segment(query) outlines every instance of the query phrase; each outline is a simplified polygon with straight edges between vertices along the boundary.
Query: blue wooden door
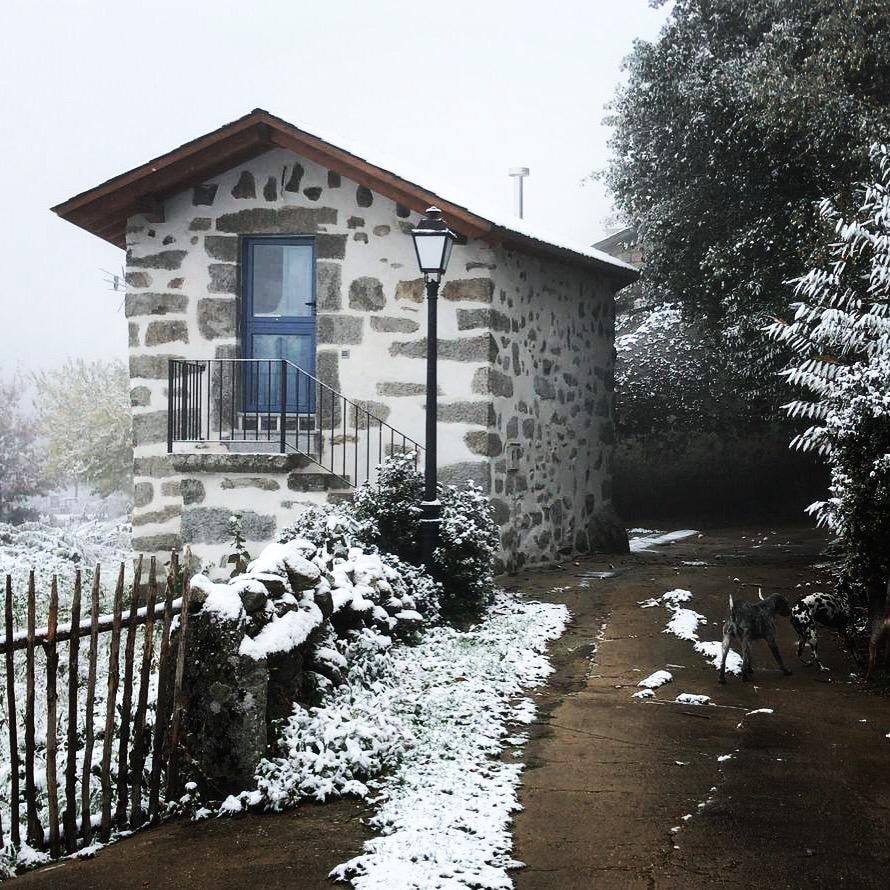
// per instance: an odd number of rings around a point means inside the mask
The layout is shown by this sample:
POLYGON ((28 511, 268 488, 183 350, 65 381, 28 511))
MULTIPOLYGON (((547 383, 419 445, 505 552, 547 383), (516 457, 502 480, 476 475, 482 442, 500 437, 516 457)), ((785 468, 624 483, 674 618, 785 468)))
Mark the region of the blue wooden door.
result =
POLYGON ((243 317, 242 322, 244 357, 263 361, 245 363, 243 379, 245 411, 264 413, 280 411, 280 387, 281 359, 286 359, 306 373, 301 376, 290 368, 287 379, 287 412, 307 413, 314 411, 315 389, 306 375, 314 376, 316 351, 315 330, 316 287, 314 239, 305 237, 265 236, 244 238, 242 244, 243 317))

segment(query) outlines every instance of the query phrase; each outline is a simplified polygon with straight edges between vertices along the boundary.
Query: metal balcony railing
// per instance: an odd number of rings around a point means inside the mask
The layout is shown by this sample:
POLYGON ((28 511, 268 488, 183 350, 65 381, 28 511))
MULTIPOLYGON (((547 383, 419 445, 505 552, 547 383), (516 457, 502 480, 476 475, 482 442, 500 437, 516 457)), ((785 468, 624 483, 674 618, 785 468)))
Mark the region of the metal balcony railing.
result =
POLYGON ((167 451, 172 454, 177 443, 219 443, 233 451, 291 453, 302 454, 346 484, 354 487, 375 475, 377 465, 391 453, 413 453, 416 466, 421 445, 397 430, 357 402, 349 399, 286 359, 217 359, 195 360, 169 359, 167 451))

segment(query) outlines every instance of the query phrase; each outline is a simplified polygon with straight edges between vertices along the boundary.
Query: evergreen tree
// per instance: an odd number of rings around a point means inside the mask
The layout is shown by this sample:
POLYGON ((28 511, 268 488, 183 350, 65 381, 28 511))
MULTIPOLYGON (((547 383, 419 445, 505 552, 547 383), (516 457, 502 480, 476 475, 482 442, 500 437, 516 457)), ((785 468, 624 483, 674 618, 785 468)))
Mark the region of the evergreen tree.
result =
POLYGON ((767 314, 775 314, 784 301, 785 283, 807 265, 820 242, 818 200, 864 178, 868 167, 867 141, 890 130, 890 4, 881 0, 676 0, 665 28, 655 43, 638 42, 626 62, 628 78, 612 105, 612 162, 606 177, 625 220, 637 227, 646 248, 643 273, 658 302, 680 301, 688 317, 708 322, 712 336, 760 381, 769 380, 770 365, 760 366, 770 348, 758 334, 767 314))
POLYGON ((837 535, 844 548, 844 573, 862 591, 868 604, 871 624, 870 663, 873 668, 880 639, 889 632, 886 593, 890 567, 890 153, 886 145, 874 145, 870 151, 874 167, 871 182, 856 189, 852 209, 846 212, 834 201, 826 200, 821 203, 821 217, 834 232, 820 263, 796 281, 792 320, 778 320, 768 329, 773 341, 789 349, 794 357, 784 374, 790 384, 804 389, 807 397, 790 402, 786 407, 792 417, 809 419, 812 423, 791 443, 796 447, 821 453, 827 461, 831 475, 830 497, 811 506, 819 521, 837 535))

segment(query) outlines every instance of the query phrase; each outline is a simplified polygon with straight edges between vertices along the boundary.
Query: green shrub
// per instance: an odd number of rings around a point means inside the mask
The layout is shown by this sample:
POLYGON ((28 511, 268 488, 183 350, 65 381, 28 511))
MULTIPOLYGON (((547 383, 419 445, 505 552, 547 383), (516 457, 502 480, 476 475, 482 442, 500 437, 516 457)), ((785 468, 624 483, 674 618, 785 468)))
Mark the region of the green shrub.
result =
POLYGON ((452 613, 466 609, 473 610, 490 600, 494 590, 493 563, 498 540, 498 530, 494 518, 494 508, 481 489, 471 481, 463 489, 452 486, 439 490, 442 507, 439 545, 434 554, 431 570, 434 577, 441 581, 443 588, 442 609, 452 613))
POLYGON ((423 494, 423 478, 415 467, 416 457, 414 453, 391 455, 380 467, 376 481, 372 484, 367 482, 356 490, 350 509, 350 515, 359 523, 358 537, 367 543, 375 545, 382 550, 396 554, 405 561, 418 564, 420 560, 419 537, 420 504, 423 494))

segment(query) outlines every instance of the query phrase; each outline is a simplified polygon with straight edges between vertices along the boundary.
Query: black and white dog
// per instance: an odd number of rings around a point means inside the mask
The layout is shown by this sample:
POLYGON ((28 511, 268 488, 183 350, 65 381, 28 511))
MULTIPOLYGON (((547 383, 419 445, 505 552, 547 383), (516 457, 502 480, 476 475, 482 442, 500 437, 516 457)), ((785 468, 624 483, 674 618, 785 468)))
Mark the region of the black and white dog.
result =
POLYGON ((735 638, 741 642, 743 652, 742 679, 748 681, 753 674, 750 650, 750 642, 761 639, 766 641, 779 666, 786 676, 792 673, 784 664, 775 639, 775 615, 789 617, 791 609, 788 602, 782 595, 774 594, 765 599, 761 596, 758 602, 741 602, 734 604, 732 596, 729 597, 729 613, 723 628, 722 652, 719 682, 725 683, 725 667, 731 640, 735 638))
POLYGON ((841 593, 829 593, 815 592, 802 598, 792 606, 790 620, 799 637, 797 655, 806 664, 816 663, 822 672, 829 670, 818 658, 816 627, 820 625, 843 633, 849 647, 853 628, 853 622, 849 598, 841 593), (804 646, 809 646, 813 657, 810 662, 806 662, 803 657, 804 646))

